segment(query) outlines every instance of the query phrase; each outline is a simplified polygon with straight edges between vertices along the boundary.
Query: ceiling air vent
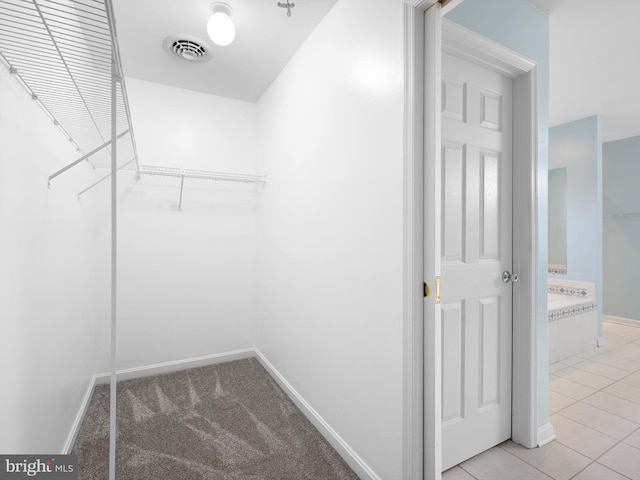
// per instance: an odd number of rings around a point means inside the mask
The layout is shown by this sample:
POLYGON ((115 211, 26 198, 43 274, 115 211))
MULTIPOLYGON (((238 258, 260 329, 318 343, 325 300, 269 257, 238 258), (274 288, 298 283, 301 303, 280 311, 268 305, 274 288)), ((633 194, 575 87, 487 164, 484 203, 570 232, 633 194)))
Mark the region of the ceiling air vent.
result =
POLYGON ((212 57, 210 48, 205 42, 188 35, 174 35, 166 38, 163 43, 165 50, 186 61, 197 63, 208 62, 212 57))

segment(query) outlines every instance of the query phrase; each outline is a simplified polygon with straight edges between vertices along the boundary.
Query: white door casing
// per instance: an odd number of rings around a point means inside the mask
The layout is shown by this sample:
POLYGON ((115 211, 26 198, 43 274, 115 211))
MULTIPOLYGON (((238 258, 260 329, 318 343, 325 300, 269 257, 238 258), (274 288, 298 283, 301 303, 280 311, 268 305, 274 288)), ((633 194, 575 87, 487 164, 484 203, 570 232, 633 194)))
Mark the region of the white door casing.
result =
POLYGON ((440 6, 431 0, 405 0, 406 71, 405 186, 405 393, 404 478, 440 479, 442 470, 441 437, 442 392, 441 387, 441 341, 440 306, 433 295, 435 277, 441 274, 440 255, 440 232, 435 232, 435 225, 440 223, 440 184, 439 157, 441 153, 441 58, 443 50, 513 78, 513 125, 514 239, 513 268, 520 273, 520 284, 513 298, 514 323, 513 330, 512 440, 527 447, 536 446, 536 404, 537 232, 537 71, 535 63, 519 54, 443 18, 440 6), (422 279, 429 285, 432 294, 422 299, 422 279), (424 259, 424 273, 421 277, 413 266, 424 259))
POLYGON ((441 276, 443 288, 441 302, 442 366, 442 469, 447 469, 511 437, 511 361, 512 283, 502 282, 502 272, 512 270, 512 172, 511 137, 512 79, 449 54, 442 56, 442 89, 441 218, 441 276))

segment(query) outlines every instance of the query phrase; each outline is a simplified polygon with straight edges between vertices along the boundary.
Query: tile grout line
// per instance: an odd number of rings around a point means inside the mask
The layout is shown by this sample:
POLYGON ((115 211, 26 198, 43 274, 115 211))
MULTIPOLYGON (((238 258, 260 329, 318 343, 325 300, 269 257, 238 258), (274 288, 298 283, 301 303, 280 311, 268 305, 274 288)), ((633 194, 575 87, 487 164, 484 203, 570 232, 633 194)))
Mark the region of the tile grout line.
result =
MULTIPOLYGON (((549 474, 543 471, 536 466, 524 460, 503 447, 502 448, 502 443, 497 446, 521 462, 540 472, 547 477, 548 477, 554 480, 558 480, 549 474)), ((536 448, 545 448, 543 447, 533 447, 536 448)))
MULTIPOLYGON (((640 424, 638 427, 623 438, 619 440, 595 429, 582 423, 565 416, 561 415, 565 418, 578 424, 595 431, 612 439, 617 442, 614 444, 594 459, 590 457, 568 445, 562 442, 560 438, 555 439, 557 442, 562 445, 566 448, 584 457, 591 461, 583 468, 569 479, 573 479, 592 465, 596 463, 615 472, 619 474, 625 478, 631 480, 627 476, 608 466, 600 463, 598 461, 611 450, 618 446, 619 444, 624 443, 624 440, 640 430, 640 424)), ((611 413, 603 410, 599 409, 600 410, 607 413, 611 413)), ((546 475, 550 476, 550 475, 542 471, 546 475)), ((581 401, 577 401, 574 403, 578 403, 581 401)))
MULTIPOLYGON (((597 460, 593 460, 592 462, 587 465, 581 470, 574 475, 568 480, 572 480, 574 479, 579 475, 586 470, 591 466, 595 464, 597 464, 612 471, 628 480, 634 480, 629 477, 621 473, 616 470, 605 465, 597 462, 597 460)), ((615 446, 615 445, 611 447, 612 448, 616 447, 615 446)))
MULTIPOLYGON (((640 424, 638 427, 621 440, 616 439, 607 435, 602 432, 598 432, 616 441, 616 443, 614 444, 597 457, 594 459, 575 449, 563 443, 560 439, 556 439, 556 441, 565 447, 569 449, 590 460, 590 463, 586 465, 583 469, 578 472, 570 478, 572 479, 574 478, 593 464, 597 463, 625 477, 626 478, 630 478, 625 475, 606 465, 600 463, 597 461, 610 451, 620 444, 627 438, 640 430, 640 424)), ((575 422, 593 430, 598 431, 581 423, 581 422, 575 422)), ((570 420, 575 421, 567 417, 563 417, 570 420)), ((632 446, 628 444, 624 445, 632 446)))
POLYGON ((555 375, 559 372, 568 368, 572 368, 603 377, 612 380, 616 382, 620 381, 635 373, 637 373, 640 369, 629 371, 623 368, 594 360, 593 359, 606 354, 606 352, 582 361, 572 365, 563 364, 567 366, 566 367, 549 375, 555 375), (617 379, 609 377, 605 375, 594 372, 589 371, 576 366, 587 361, 590 361, 596 363, 598 363, 604 366, 614 368, 623 371, 628 372, 628 374, 624 376, 617 379))
POLYGON ((466 470, 462 467, 462 464, 459 464, 458 467, 475 480, 477 480, 479 479, 472 474, 466 470))
MULTIPOLYGON (((563 411, 578 403, 581 403, 588 398, 600 392, 600 390, 592 393, 582 399, 576 401, 570 405, 568 405, 560 410, 553 414, 559 414, 571 420, 584 426, 592 429, 598 431, 603 434, 609 436, 603 432, 601 432, 590 426, 572 419, 562 414, 562 410, 563 411)), ((617 417, 631 423, 638 425, 640 427, 639 423, 624 417, 616 413, 611 412, 603 409, 599 407, 586 403, 583 404, 586 406, 591 407, 601 411, 617 417)), ((625 400, 627 400, 621 397, 617 397, 625 400)), ((606 393, 608 392, 603 392, 606 393)), ((634 403, 636 402, 631 402, 634 403)))
MULTIPOLYGON (((622 441, 610 435, 600 431, 588 425, 586 425, 578 421, 566 416, 559 413, 555 413, 554 415, 558 415, 562 417, 579 425, 594 431, 611 439, 619 443, 622 441)), ((562 442, 560 439, 556 438, 556 441, 584 456, 586 455, 576 450, 562 442)), ((639 426, 629 434, 630 435, 636 432, 640 428, 640 424, 639 426)), ((586 405, 589 406, 591 405, 586 405)), ((596 408, 598 407, 593 407, 596 408)), ((608 413, 610 412, 605 412, 608 413)))
MULTIPOLYGON (((633 421, 619 415, 599 408, 584 402, 585 405, 615 416, 634 424, 638 425, 637 428, 619 440, 589 426, 565 416, 561 412, 566 409, 583 401, 588 398, 619 382, 625 383, 623 380, 636 373, 640 372, 639 368, 618 379, 612 379, 609 377, 575 367, 571 365, 564 369, 558 370, 556 373, 570 367, 588 373, 606 378, 614 382, 599 389, 580 400, 578 400, 554 413, 592 430, 596 431, 601 434, 613 439, 617 442, 611 446, 597 457, 593 459, 565 444, 558 437, 557 441, 565 447, 589 459, 590 463, 570 478, 574 479, 592 465, 596 463, 628 479, 628 477, 615 469, 598 462, 598 460, 605 456, 609 452, 621 444, 632 446, 623 442, 625 440, 640 430, 640 425, 633 421)), ((635 339, 613 348, 617 349, 635 342, 635 339)), ((613 393, 603 392, 627 401, 634 402, 619 396, 613 393)), ((594 388, 584 384, 576 380, 565 379, 587 387, 594 388)), ((595 361, 591 359, 607 353, 607 351, 585 360, 595 361)), ((609 366, 623 370, 618 367, 609 365, 609 366)), ((609 364, 599 362, 604 365, 609 364)), ((559 392, 554 392, 567 396, 559 392)), ((583 362, 578 362, 577 365, 583 362)))
MULTIPOLYGON (((585 370, 580 369, 576 367, 571 367, 571 368, 602 377, 612 381, 612 383, 598 389, 589 385, 582 383, 577 380, 568 379, 563 377, 559 377, 567 381, 575 383, 579 385, 593 389, 595 389, 595 391, 581 399, 575 399, 576 403, 582 401, 602 391, 612 385, 616 383, 621 382, 626 384, 627 383, 622 381, 630 376, 640 372, 640 369, 638 369, 631 371, 626 375, 616 380, 609 377, 585 370)), ((555 393, 560 394, 564 396, 570 398, 574 398, 564 393, 549 389, 555 393)), ((614 394, 610 394, 618 397, 624 400, 630 401, 632 400, 624 399, 624 398, 614 394)), ((633 403, 638 403, 633 401, 632 401, 633 403)), ((612 368, 617 368, 616 366, 612 368)), ((620 370, 624 370, 619 368, 618 368, 620 370)), ((608 393, 607 391, 603 393, 608 393)), ((549 376, 554 375, 555 373, 549 376)), ((606 365, 608 364, 603 364, 606 365)))

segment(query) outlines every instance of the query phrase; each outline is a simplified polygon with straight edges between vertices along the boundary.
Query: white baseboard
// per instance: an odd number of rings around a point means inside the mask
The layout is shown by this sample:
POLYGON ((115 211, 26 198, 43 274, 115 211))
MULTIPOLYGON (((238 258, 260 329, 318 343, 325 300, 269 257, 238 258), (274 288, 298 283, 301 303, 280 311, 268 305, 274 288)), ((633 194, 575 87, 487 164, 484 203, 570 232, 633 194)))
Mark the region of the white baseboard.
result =
MULTIPOLYGON (((176 371, 243 359, 255 357, 255 350, 252 348, 223 353, 209 355, 162 363, 120 370, 117 371, 117 375, 118 381, 144 377, 168 373, 176 371)), ((111 374, 108 372, 95 375, 97 385, 109 383, 111 374)))
POLYGON ((380 480, 380 478, 364 461, 296 390, 292 386, 285 378, 268 360, 257 348, 255 351, 257 359, 272 377, 286 393, 307 418, 318 430, 329 443, 362 480, 380 480))
POLYGON ((78 433, 91 399, 96 381, 96 376, 94 375, 90 380, 78 412, 75 418, 61 453, 63 454, 70 454, 75 442, 78 433))
POLYGON ((549 423, 543 426, 538 428, 537 433, 537 441, 538 447, 541 447, 552 441, 556 439, 554 432, 553 426, 549 423))
POLYGON ((603 321, 611 323, 621 324, 636 327, 640 327, 640 320, 636 319, 631 319, 627 318, 608 315, 603 315, 603 321))

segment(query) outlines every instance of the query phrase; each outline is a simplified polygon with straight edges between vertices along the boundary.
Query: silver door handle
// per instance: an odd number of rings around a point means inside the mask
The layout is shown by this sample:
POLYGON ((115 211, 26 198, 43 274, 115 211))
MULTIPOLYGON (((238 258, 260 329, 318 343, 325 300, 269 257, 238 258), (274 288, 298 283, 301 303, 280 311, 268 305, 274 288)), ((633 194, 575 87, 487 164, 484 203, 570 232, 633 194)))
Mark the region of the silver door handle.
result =
POLYGON ((503 283, 510 283, 508 282, 517 283, 519 280, 519 275, 516 273, 512 273, 508 271, 504 271, 502 275, 502 279, 503 283))

